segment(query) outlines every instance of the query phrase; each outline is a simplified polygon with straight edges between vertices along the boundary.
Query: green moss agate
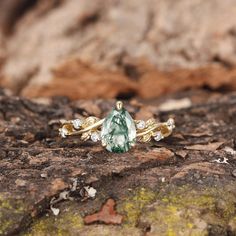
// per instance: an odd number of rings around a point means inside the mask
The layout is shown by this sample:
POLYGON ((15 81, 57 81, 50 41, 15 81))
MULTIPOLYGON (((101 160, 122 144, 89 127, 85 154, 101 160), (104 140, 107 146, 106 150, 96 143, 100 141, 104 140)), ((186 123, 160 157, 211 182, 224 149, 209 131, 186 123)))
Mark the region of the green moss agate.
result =
POLYGON ((135 124, 132 118, 128 112, 123 108, 119 109, 121 110, 113 109, 112 111, 106 118, 103 124, 101 133, 102 141, 103 145, 106 146, 106 149, 111 152, 117 153, 121 153, 126 152, 135 144, 136 135, 136 131, 135 124))

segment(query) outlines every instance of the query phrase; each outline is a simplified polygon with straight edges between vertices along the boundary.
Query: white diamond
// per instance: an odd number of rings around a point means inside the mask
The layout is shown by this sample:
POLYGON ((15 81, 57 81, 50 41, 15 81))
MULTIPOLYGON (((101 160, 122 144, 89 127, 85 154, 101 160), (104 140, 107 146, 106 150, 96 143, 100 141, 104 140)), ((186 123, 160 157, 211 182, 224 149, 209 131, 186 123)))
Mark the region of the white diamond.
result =
POLYGON ((156 141, 160 141, 162 138, 163 140, 163 136, 161 132, 159 131, 155 134, 154 139, 156 141))
POLYGON ((60 132, 61 137, 65 138, 69 133, 67 129, 65 127, 61 127, 63 128, 59 129, 59 134, 60 132))
POLYGON ((82 123, 83 122, 79 119, 74 120, 72 122, 73 126, 75 129, 79 129, 82 123))
POLYGON ((94 142, 96 142, 100 140, 100 134, 97 132, 93 132, 91 135, 91 140, 94 142))
POLYGON ((170 129, 174 129, 175 128, 175 124, 174 119, 170 118, 170 120, 169 118, 166 124, 167 124, 167 125, 170 129))
POLYGON ((137 127, 139 129, 144 129, 146 125, 145 121, 141 120, 139 122, 138 120, 137 127))

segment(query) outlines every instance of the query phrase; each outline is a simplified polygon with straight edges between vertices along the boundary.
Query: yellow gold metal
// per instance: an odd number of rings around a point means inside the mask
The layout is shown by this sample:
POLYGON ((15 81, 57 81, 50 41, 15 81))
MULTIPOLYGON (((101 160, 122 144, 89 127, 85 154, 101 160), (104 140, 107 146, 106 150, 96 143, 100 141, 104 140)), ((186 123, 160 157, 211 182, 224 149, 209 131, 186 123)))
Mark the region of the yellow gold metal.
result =
POLYGON ((86 127, 83 129, 78 131, 74 131, 73 134, 74 135, 78 135, 94 129, 100 127, 104 121, 104 119, 100 120, 99 120, 95 123, 91 125, 86 127))
POLYGON ((117 110, 121 110, 123 107, 123 102, 121 101, 117 101, 116 104, 116 108, 117 110))
MULTIPOLYGON (((173 118, 169 118, 167 122, 159 123, 153 118, 146 121, 146 122, 138 120, 134 120, 136 127, 136 137, 137 141, 142 142, 149 142, 152 138, 158 141, 170 135, 175 127, 174 120, 173 118), (143 125, 139 126, 138 125, 140 121, 143 125)), ((93 140, 95 134, 100 134, 101 128, 103 123, 105 119, 100 119, 94 116, 90 116, 82 120, 80 126, 75 126, 75 120, 71 120, 67 121, 65 120, 61 120, 62 127, 59 130, 61 136, 63 137, 75 135, 80 135, 81 139, 85 141, 91 138, 93 140)), ((117 101, 116 105, 116 109, 120 111, 123 107, 123 103, 121 101, 117 101)), ((103 147, 107 145, 102 142, 103 147)))
POLYGON ((136 137, 140 137, 145 135, 155 130, 160 127, 161 127, 161 124, 157 124, 146 128, 145 130, 141 132, 137 132, 137 133, 136 137))

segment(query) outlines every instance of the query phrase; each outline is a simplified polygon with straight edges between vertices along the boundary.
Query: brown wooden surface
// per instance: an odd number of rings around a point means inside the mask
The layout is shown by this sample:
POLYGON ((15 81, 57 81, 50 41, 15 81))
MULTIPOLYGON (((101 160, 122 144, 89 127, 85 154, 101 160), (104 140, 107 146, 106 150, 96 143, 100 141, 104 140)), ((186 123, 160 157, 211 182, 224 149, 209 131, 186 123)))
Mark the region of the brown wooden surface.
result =
POLYGON ((208 87, 212 89, 236 90, 235 70, 236 60, 235 54, 236 30, 235 0, 214 0, 210 1, 200 0, 180 0, 176 1, 170 0, 119 0, 95 0, 91 1, 83 0, 1 0, 0 5, 0 85, 12 89, 14 94, 30 97, 35 97, 57 95, 66 95, 73 99, 104 97, 109 98, 120 97, 124 98, 138 96, 144 98, 154 98, 170 92, 181 91, 191 88, 208 87), (95 83, 97 91, 92 91, 95 83), (1 31, 9 33, 4 35, 1 31))
MULTIPOLYGON (((214 96, 206 103, 194 104, 189 108, 164 112, 157 111, 161 100, 146 101, 144 106, 139 102, 130 102, 134 105, 126 104, 126 107, 134 117, 138 115, 149 115, 150 111, 157 118, 164 122, 169 116, 175 117, 176 129, 172 136, 160 142, 153 142, 146 144, 139 144, 128 153, 120 154, 109 153, 103 149, 101 145, 90 142, 83 143, 77 138, 61 139, 58 135, 58 120, 62 118, 73 118, 79 115, 94 115, 103 117, 114 105, 114 101, 79 101, 71 102, 66 98, 42 99, 36 103, 23 98, 8 96, 2 91, 0 98, 0 217, 0 234, 5 235, 22 232, 30 227, 31 222, 37 222, 40 216, 44 217, 46 213, 53 217, 49 209, 50 199, 66 189, 70 189, 75 177, 78 181, 77 189, 72 194, 76 199, 73 201, 82 217, 97 212, 106 199, 113 198, 119 205, 129 197, 129 189, 149 188, 153 191, 164 192, 171 188, 189 185, 194 190, 215 186, 219 191, 219 195, 222 190, 227 194, 232 193, 232 202, 236 203, 235 181, 236 157, 235 153, 236 145, 235 135, 236 131, 236 94, 214 96), (88 185, 93 187, 98 191, 95 199, 81 201, 80 189, 88 185), (228 164, 217 164, 215 160, 223 161, 226 157, 228 164), (233 186, 226 191, 224 186, 233 186)), ((216 235, 225 235, 230 231, 234 236, 236 231, 229 222, 235 215, 235 208, 231 214, 225 221, 223 225, 206 220, 207 232, 216 235)), ((135 231, 155 235, 155 224, 148 222, 149 227, 141 214, 131 230, 129 235, 140 235, 135 231)), ((86 235, 92 227, 106 227, 98 224, 98 226, 87 226, 79 232, 68 229, 67 235, 86 235)), ((64 209, 66 202, 58 203, 57 207, 64 209)), ((126 213, 118 209, 119 213, 126 217, 126 213)), ((43 232, 36 234, 33 230, 31 235, 43 235, 43 232)), ((118 231, 122 233, 124 221, 118 231)), ((117 229, 109 228, 110 233, 117 229)), ((217 214, 223 211, 220 207, 217 214)), ((200 92, 192 93, 200 96, 200 92)), ((218 199, 224 198, 222 193, 218 199)), ((55 223, 55 228, 59 224, 55 223)))
POLYGON ((235 0, 177 0, 118 0, 0 0, 0 86, 11 90, 0 90, 0 235, 49 236, 54 235, 65 236, 69 235, 94 236, 114 235, 149 236, 196 236, 200 235, 225 236, 236 235, 236 101, 236 63, 235 50, 236 30, 235 0), (82 142, 77 138, 62 139, 58 136, 59 120, 92 115, 103 118, 115 103, 115 99, 127 99, 125 106, 135 119, 147 119, 153 116, 163 122, 170 116, 176 119, 176 129, 172 136, 157 143, 139 144, 127 153, 118 155, 106 152, 98 143, 82 142), (97 191, 95 198, 89 197, 88 186, 97 191))

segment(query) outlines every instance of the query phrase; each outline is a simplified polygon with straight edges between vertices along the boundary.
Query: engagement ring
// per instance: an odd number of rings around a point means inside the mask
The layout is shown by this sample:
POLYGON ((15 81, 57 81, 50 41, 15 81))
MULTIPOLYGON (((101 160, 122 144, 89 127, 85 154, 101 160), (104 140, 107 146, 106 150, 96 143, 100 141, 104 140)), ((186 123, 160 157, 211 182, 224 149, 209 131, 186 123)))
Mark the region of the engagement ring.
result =
POLYGON ((116 106, 110 113, 106 118, 102 119, 92 116, 83 119, 79 119, 64 121, 66 120, 61 121, 62 126, 59 130, 61 137, 66 138, 64 137, 75 135, 79 135, 83 141, 91 139, 94 143, 95 142, 101 141, 102 144, 108 151, 116 153, 121 153, 126 152, 138 142, 148 142, 152 139, 159 141, 164 138, 169 136, 172 132, 175 127, 174 120, 171 118, 166 121, 168 122, 159 123, 153 118, 146 121, 142 120, 133 120, 131 116, 123 106, 123 104, 121 101, 117 101, 116 106))

